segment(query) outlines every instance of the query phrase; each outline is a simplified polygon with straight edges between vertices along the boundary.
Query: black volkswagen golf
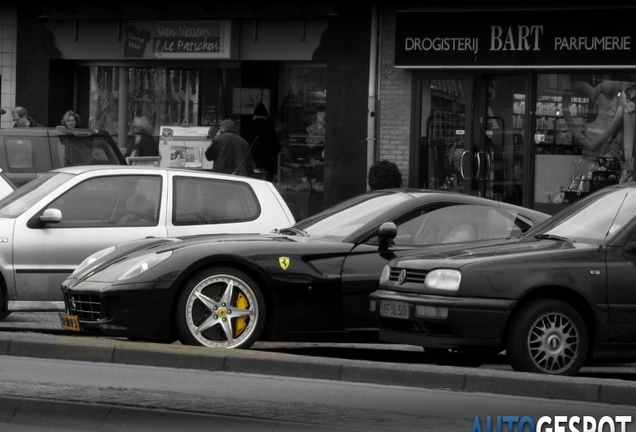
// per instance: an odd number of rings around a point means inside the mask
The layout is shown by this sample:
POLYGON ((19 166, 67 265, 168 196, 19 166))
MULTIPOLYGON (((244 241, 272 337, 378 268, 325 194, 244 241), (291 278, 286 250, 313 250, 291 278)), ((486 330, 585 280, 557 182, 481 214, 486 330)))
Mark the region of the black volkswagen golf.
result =
POLYGON ((510 363, 515 370, 560 375, 574 375, 590 359, 636 360, 636 183, 626 183, 605 188, 576 203, 519 237, 483 245, 458 245, 452 250, 429 249, 425 253, 395 259, 386 266, 381 276, 379 289, 371 294, 371 307, 380 325, 380 338, 385 341, 423 346, 430 359, 440 364, 479 365, 487 355, 505 350, 510 363))

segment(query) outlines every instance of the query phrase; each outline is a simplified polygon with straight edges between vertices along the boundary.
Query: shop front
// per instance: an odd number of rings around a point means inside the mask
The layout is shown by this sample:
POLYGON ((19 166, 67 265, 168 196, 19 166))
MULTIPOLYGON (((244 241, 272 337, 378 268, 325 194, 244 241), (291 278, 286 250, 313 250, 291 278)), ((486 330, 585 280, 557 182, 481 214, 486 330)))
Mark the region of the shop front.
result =
POLYGON ((629 180, 632 176, 634 135, 636 127, 636 29, 630 22, 635 10, 616 9, 611 11, 612 20, 598 20, 598 10, 573 10, 461 11, 446 12, 405 10, 396 12, 395 66, 410 72, 412 77, 411 128, 409 183, 413 186, 460 191, 553 213, 591 192, 607 185, 629 180))
POLYGON ((255 160, 259 176, 273 180, 299 220, 322 209, 319 205, 324 188, 324 152, 326 125, 326 62, 316 55, 333 6, 326 6, 308 12, 260 13, 237 16, 237 12, 228 13, 229 19, 196 19, 194 15, 178 19, 167 13, 152 19, 139 19, 137 14, 122 15, 116 19, 99 19, 93 14, 49 14, 47 24, 55 38, 55 45, 66 62, 73 64, 75 79, 70 93, 74 94, 73 106, 83 119, 85 127, 109 131, 123 150, 131 138, 131 124, 134 117, 147 117, 159 142, 162 166, 210 169, 212 164, 205 160, 204 151, 209 142, 208 128, 213 136, 223 119, 233 120, 239 134, 251 126, 257 106, 260 116, 264 113, 281 146, 280 154, 266 155, 274 161, 255 160))

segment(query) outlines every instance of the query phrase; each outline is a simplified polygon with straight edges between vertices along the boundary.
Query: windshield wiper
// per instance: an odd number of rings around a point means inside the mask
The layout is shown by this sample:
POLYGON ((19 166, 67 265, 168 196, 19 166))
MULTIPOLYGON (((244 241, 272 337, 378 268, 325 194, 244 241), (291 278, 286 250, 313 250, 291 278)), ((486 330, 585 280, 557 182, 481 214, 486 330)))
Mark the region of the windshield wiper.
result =
POLYGON ((307 236, 307 233, 304 231, 296 228, 290 227, 286 227, 288 228, 276 229, 273 231, 274 233, 285 234, 298 235, 303 236, 307 236))
POLYGON ((562 241, 571 241, 573 244, 574 242, 569 239, 562 237, 550 234, 538 234, 540 235, 535 235, 534 238, 539 239, 544 239, 562 241))

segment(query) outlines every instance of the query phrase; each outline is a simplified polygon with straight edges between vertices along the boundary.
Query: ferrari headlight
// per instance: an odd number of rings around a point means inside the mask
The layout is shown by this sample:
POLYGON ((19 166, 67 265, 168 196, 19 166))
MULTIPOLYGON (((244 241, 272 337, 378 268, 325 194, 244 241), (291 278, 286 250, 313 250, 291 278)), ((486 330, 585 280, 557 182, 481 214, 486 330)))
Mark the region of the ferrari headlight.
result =
POLYGON ((73 275, 78 273, 99 259, 107 255, 115 250, 117 246, 111 246, 111 247, 101 250, 91 255, 83 261, 79 265, 72 274, 73 275))
POLYGON ((379 283, 382 284, 388 282, 390 275, 390 268, 387 264, 383 269, 380 278, 379 283))
POLYGON ((428 273, 424 281, 424 287, 429 290, 446 291, 454 292, 458 291, 461 281, 461 272, 457 270, 445 269, 437 269, 439 270, 434 270, 428 273))
POLYGON ((168 258, 172 255, 172 251, 165 252, 144 257, 133 266, 120 277, 119 280, 125 280, 133 278, 138 276, 142 274, 148 270, 159 264, 168 258))

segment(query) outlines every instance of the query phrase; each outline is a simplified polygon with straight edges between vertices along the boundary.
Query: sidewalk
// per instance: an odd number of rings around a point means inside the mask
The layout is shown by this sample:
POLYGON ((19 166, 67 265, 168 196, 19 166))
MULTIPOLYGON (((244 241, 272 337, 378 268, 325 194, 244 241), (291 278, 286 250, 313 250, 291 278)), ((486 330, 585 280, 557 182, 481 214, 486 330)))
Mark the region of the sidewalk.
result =
POLYGON ((251 350, 223 350, 189 346, 134 342, 104 338, 95 338, 26 333, 0 332, 0 355, 18 356, 96 362, 259 374, 423 388, 545 398, 636 406, 636 382, 611 379, 596 379, 584 377, 557 377, 500 370, 446 367, 427 364, 400 364, 355 360, 324 358, 251 350))

